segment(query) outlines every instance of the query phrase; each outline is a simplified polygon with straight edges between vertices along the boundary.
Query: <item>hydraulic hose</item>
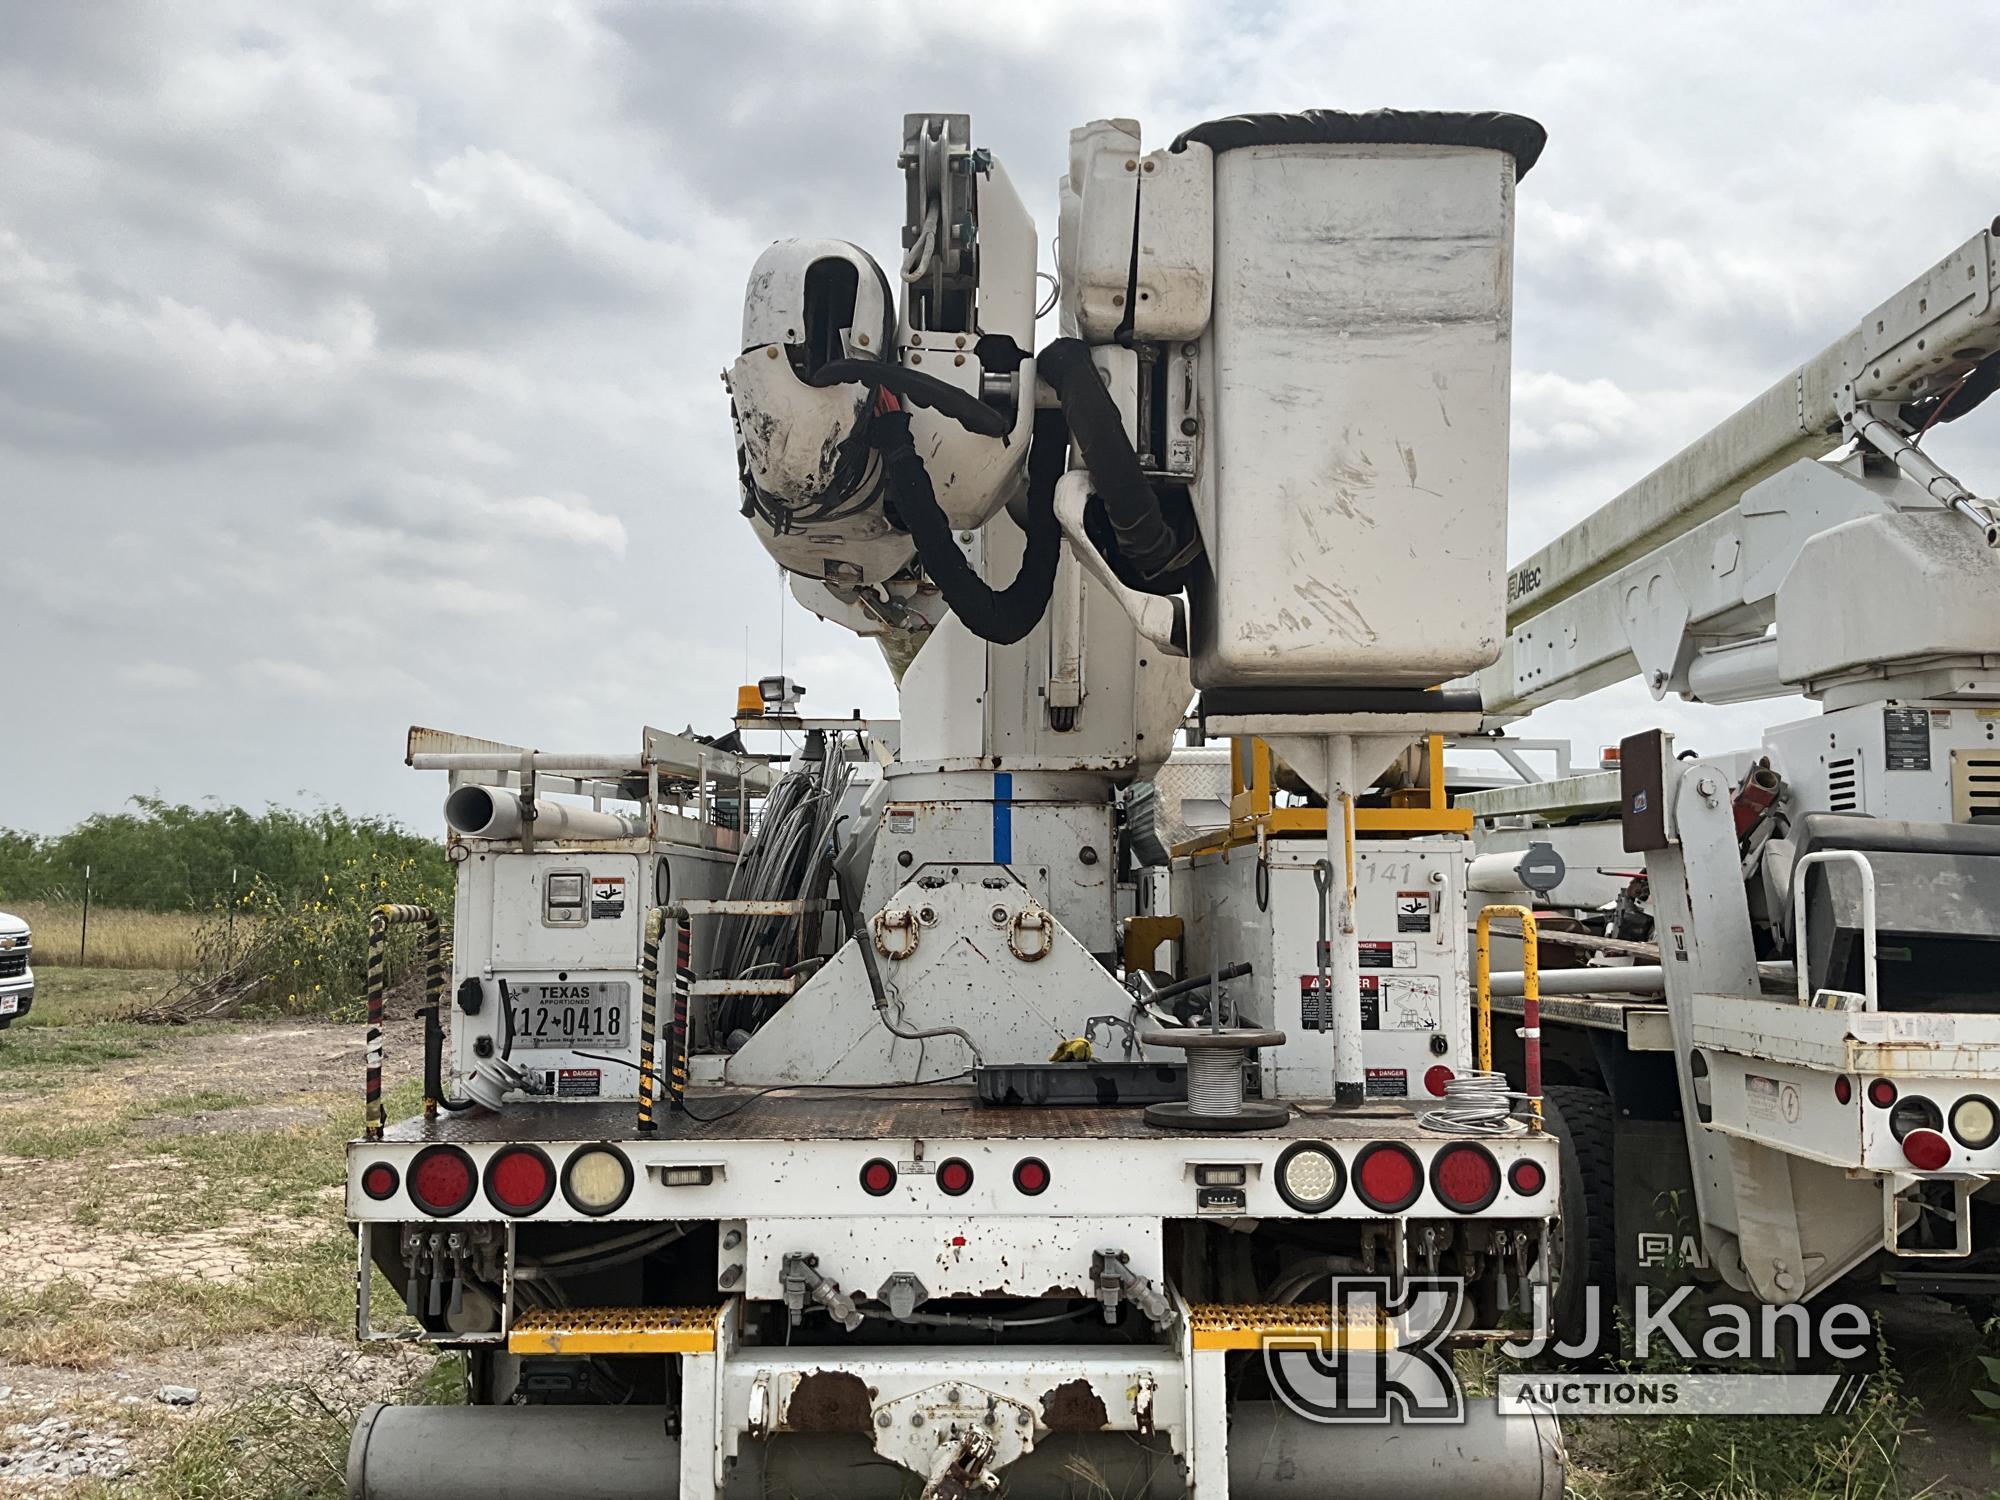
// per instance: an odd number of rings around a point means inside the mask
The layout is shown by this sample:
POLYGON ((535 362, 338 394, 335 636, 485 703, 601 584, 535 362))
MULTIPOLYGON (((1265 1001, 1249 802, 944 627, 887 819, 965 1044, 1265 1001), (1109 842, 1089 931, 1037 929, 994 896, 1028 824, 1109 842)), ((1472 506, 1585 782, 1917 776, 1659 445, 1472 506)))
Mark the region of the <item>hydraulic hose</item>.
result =
POLYGON ((1202 973, 1160 987, 1145 997, 1148 1002, 1156 1004, 1210 986, 1215 980, 1225 982, 1250 975, 1253 966, 1248 962, 1239 962, 1223 966, 1216 974, 1202 973))
POLYGON ((1134 585, 1154 591, 1178 591, 1177 572, 1193 560, 1199 538, 1179 534, 1170 522, 1127 437, 1122 416, 1091 359, 1089 346, 1075 338, 1052 341, 1037 357, 1036 372, 1057 392, 1069 430, 1083 457, 1119 555, 1135 575, 1134 585))
POLYGON ((951 522, 937 502, 929 475, 913 444, 907 411, 879 409, 870 424, 869 440, 882 454, 886 488, 897 516, 910 533, 925 570, 937 584, 947 604, 974 634, 995 644, 1010 645, 1025 638, 1042 618, 1052 595, 1061 546, 1061 528, 1054 511, 1054 492, 1067 456, 1067 441, 1060 413, 1037 413, 1029 461, 1025 551, 1014 580, 998 591, 986 583, 958 547, 951 522))
POLYGON ((1011 420, 972 393, 923 372, 876 360, 841 359, 829 361, 807 378, 806 384, 818 388, 857 383, 892 392, 907 403, 936 410, 978 435, 1006 440, 1011 429, 1011 420))
POLYGON ((836 885, 852 936, 860 954, 880 1021, 891 1035, 904 1040, 923 1041, 948 1036, 960 1039, 971 1053, 974 1067, 984 1067, 983 1056, 970 1032, 954 1025, 918 1030, 907 1028, 892 1018, 886 990, 873 947, 873 935, 861 922, 859 896, 836 854, 833 864, 836 885))
POLYGON ((424 1054, 424 1084, 426 1097, 446 1111, 457 1112, 472 1108, 475 1101, 468 1099, 454 1099, 448 1096, 443 1077, 443 1051, 444 1033, 435 1004, 425 1009, 424 1054))

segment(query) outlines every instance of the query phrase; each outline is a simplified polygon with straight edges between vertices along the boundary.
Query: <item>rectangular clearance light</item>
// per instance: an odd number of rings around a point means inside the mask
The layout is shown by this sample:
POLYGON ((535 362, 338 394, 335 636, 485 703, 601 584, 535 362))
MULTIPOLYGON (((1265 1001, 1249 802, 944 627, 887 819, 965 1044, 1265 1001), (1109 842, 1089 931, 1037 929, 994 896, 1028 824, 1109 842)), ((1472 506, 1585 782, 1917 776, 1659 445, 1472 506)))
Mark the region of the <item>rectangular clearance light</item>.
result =
POLYGON ((1233 1187, 1244 1186, 1247 1182, 1247 1167, 1243 1165, 1208 1165, 1196 1164, 1195 1169, 1195 1180, 1199 1187, 1233 1187))
POLYGON ((682 1165, 678 1166, 661 1166, 654 1169, 662 1185, 668 1187, 705 1186, 714 1182, 718 1168, 712 1165, 682 1165))

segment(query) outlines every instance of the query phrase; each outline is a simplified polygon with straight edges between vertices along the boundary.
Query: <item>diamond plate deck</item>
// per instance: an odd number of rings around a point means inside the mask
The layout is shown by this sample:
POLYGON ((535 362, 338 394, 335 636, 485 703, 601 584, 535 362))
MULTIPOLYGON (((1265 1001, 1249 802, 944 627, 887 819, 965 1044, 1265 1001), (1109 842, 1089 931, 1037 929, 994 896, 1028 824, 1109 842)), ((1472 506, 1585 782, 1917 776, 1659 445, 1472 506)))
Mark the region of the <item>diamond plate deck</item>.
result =
POLYGON ((448 1115, 429 1122, 417 1116, 390 1126, 387 1140, 408 1143, 582 1142, 649 1139, 661 1141, 971 1139, 1025 1140, 1248 1139, 1414 1139, 1423 1133, 1411 1111, 1386 1107, 1293 1114, 1284 1125, 1246 1133, 1173 1132, 1148 1125, 1140 1107, 987 1106, 968 1088, 833 1093, 803 1088, 760 1094, 713 1092, 692 1096, 688 1115, 658 1111, 659 1130, 645 1137, 636 1130, 636 1109, 631 1103, 510 1105, 502 1114, 448 1115))

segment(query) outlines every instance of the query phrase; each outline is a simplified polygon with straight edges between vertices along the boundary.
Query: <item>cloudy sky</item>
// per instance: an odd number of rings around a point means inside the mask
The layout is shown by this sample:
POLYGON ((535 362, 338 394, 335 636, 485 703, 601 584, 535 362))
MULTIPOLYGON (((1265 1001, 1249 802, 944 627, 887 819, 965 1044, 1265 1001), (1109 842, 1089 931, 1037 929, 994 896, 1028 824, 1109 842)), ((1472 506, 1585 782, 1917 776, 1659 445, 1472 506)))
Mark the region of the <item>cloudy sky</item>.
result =
MULTIPOLYGON (((1516 556, 1562 529, 1795 363, 2000 210, 2000 28, 1982 6, 1928 9, 1919 34, 1881 45, 1878 7, 1223 4, 1178 0, 1104 8, 1055 0, 925 6, 638 3, 9 3, 0 8, 0 736, 0 824, 52 831, 138 791, 251 804, 320 798, 433 826, 439 787, 399 765, 402 729, 415 721, 552 747, 635 745, 639 724, 721 726, 743 673, 788 667, 823 711, 894 708, 874 651, 782 604, 778 575, 737 516, 721 369, 734 355, 743 275, 772 238, 829 233, 893 255, 903 192, 892 162, 905 109, 970 110, 977 140, 1000 153, 1049 234, 1069 126, 1109 114, 1139 117, 1152 144, 1218 113, 1328 105, 1516 109, 1546 123, 1551 145, 1520 195, 1513 479, 1516 556)), ((1620 690, 1539 716, 1532 729, 1594 742, 1660 718, 1712 749, 1752 737, 1766 711, 1655 711, 1641 692, 1620 690)), ((1990 490, 2000 450, 1954 428, 1940 450, 1990 490)))

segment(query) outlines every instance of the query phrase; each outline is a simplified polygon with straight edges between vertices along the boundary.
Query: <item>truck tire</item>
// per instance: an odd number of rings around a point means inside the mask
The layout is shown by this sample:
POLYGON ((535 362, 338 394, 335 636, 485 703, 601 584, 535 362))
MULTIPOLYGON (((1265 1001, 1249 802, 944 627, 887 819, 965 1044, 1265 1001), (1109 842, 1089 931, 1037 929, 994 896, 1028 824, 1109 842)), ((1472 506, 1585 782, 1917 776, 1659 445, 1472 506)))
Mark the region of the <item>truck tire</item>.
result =
POLYGON ((1607 1324, 1617 1291, 1617 1245, 1613 1188, 1614 1116, 1610 1095, 1597 1090, 1571 1086, 1550 1086, 1544 1091, 1547 1124, 1559 1142, 1562 1179, 1559 1191, 1561 1255, 1552 1317, 1558 1335, 1571 1342, 1586 1332, 1589 1288, 1597 1287, 1600 1301, 1600 1337, 1612 1331, 1607 1324))

